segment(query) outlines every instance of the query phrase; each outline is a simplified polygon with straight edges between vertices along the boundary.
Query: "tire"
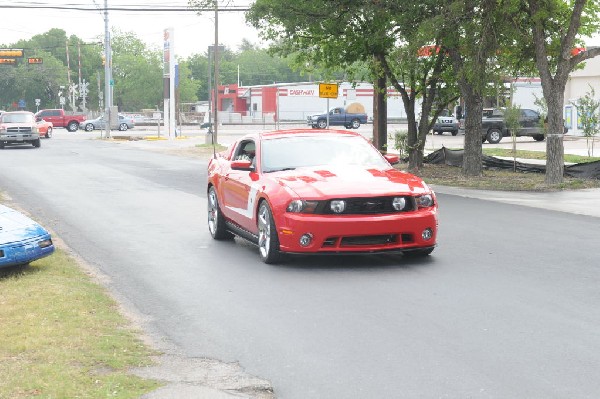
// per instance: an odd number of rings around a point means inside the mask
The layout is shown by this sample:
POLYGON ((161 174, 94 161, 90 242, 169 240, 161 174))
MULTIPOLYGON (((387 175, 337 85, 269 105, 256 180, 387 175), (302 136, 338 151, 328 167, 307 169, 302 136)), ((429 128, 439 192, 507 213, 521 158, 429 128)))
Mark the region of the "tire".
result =
POLYGON ((501 130, 496 128, 491 128, 487 133, 487 137, 486 135, 487 141, 491 144, 495 144, 499 143, 502 139, 503 135, 501 130))
POLYGON ((317 123, 317 127, 320 129, 324 129, 327 128, 327 121, 323 119, 319 119, 317 123))
POLYGON ((88 132, 93 131, 94 129, 94 125, 90 123, 89 123, 85 125, 84 130, 88 132))
POLYGON ((535 141, 544 141, 545 137, 543 134, 539 134, 541 135, 534 135, 533 138, 535 141))
POLYGON ((360 128, 361 124, 359 119, 354 119, 351 121, 351 125, 353 129, 356 129, 360 128))
POLYGON ((433 132, 434 134, 438 134, 438 135, 443 133, 440 131, 434 130, 433 132))
POLYGON ((451 132, 452 136, 456 136, 458 134, 458 130, 452 130, 451 132))
POLYGON ((415 250, 403 253, 405 257, 414 258, 419 258, 428 256, 433 252, 434 248, 435 247, 431 247, 431 248, 415 250))
POLYGON ((208 220, 208 225, 209 231, 214 240, 222 240, 230 238, 234 236, 226 230, 225 221, 220 209, 219 203, 216 191, 214 187, 215 186, 211 186, 208 192, 207 200, 208 220))
POLYGON ((69 122, 69 123, 67 126, 67 130, 70 132, 74 132, 78 130, 79 128, 79 123, 75 121, 71 121, 73 122, 69 122))
POLYGON ((259 251, 262 261, 267 264, 272 264, 277 262, 281 259, 281 255, 279 252, 279 242, 276 228, 270 208, 267 202, 263 201, 260 205, 258 213, 257 223, 258 225, 259 239, 258 241, 259 251))
POLYGON ((0 142, 0 149, 4 149, 5 147, 5 143, 4 142, 0 142))
POLYGON ((41 141, 39 138, 31 142, 33 146, 33 147, 38 148, 42 147, 41 146, 41 141))
POLYGON ((352 125, 350 124, 345 124, 345 128, 348 129, 352 129, 352 125))
POLYGON ((47 132, 45 136, 48 140, 49 139, 52 137, 53 130, 52 127, 48 127, 48 128, 47 132))
POLYGON ((128 127, 126 123, 121 123, 119 126, 119 131, 127 131, 128 129, 128 127))

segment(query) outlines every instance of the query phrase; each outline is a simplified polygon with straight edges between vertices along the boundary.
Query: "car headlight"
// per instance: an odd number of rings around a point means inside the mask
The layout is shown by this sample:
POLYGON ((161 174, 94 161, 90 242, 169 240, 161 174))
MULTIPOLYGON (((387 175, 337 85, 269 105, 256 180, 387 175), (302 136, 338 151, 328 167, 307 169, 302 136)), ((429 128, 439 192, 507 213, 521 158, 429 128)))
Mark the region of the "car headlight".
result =
POLYGON ((432 194, 424 194, 426 195, 417 196, 416 199, 417 204, 419 208, 431 207, 434 203, 432 194))
POLYGON ((286 209, 287 212, 298 213, 314 213, 318 205, 318 201, 310 201, 302 200, 296 199, 298 200, 292 200, 288 205, 286 209))
POLYGON ((392 201, 392 205, 395 211, 400 211, 404 209, 406 205, 406 201, 404 197, 394 197, 392 201))
POLYGON ((343 200, 332 200, 330 203, 330 209, 335 213, 343 213, 346 207, 346 202, 343 200))

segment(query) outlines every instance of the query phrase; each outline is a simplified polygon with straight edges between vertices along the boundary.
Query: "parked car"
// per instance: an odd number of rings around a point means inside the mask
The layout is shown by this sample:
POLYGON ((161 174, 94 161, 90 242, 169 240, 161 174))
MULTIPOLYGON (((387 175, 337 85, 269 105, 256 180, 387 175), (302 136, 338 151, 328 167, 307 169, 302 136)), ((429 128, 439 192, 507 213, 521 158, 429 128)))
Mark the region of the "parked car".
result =
POLYGON ((19 212, 4 205, 0 205, 0 267, 5 267, 26 264, 38 259, 48 256, 53 253, 55 249, 50 235, 46 229, 30 218, 19 212))
MULTIPOLYGON (((83 121, 79 126, 86 131, 100 130, 105 128, 105 123, 104 116, 102 115, 97 118, 83 121)), ((126 117, 125 115, 119 114, 118 117, 119 120, 118 125, 118 131, 125 131, 131 129, 135 127, 135 123, 133 117, 126 117)))
POLYGON ((52 137, 53 129, 53 123, 42 119, 37 122, 38 130, 40 137, 44 137, 48 139, 52 137))
POLYGON ((398 163, 398 155, 382 155, 366 139, 356 132, 340 130, 297 129, 248 134, 209 161, 207 190, 208 204, 208 229, 214 240, 226 239, 236 235, 257 245, 262 259, 266 264, 278 262, 282 254, 401 253, 417 256, 427 256, 435 249, 438 222, 436 197, 431 188, 418 177, 394 168, 391 163, 398 163))
POLYGON ((15 111, 11 112, 4 112, 0 117, 0 149, 4 148, 7 145, 20 145, 27 144, 32 145, 38 149, 41 145, 40 138, 38 130, 38 126, 33 113, 26 111, 15 111))

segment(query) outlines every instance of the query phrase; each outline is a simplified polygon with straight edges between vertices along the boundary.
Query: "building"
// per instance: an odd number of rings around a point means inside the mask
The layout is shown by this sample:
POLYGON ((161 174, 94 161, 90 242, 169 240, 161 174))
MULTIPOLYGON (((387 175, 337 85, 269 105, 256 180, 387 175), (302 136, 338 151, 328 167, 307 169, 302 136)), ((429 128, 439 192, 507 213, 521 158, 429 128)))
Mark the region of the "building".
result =
MULTIPOLYGON (((239 87, 235 84, 220 86, 217 108, 219 112, 219 120, 224 123, 252 123, 263 122, 267 123, 293 121, 305 121, 310 114, 322 113, 333 107, 346 106, 352 103, 361 103, 370 120, 373 116, 373 85, 369 83, 361 83, 354 85, 347 82, 339 83, 338 91, 339 95, 337 99, 319 98, 319 82, 309 82, 307 83, 283 83, 259 86, 239 87)), ((388 92, 388 119, 405 119, 406 117, 402 100, 398 92, 390 88, 388 92)))

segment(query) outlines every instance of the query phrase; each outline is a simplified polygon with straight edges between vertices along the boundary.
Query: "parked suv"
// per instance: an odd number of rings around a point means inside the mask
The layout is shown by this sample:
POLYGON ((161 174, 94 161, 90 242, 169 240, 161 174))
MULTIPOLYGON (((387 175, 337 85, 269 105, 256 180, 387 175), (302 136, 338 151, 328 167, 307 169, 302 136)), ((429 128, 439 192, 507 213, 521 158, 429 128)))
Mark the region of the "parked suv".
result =
POLYGON ((5 147, 7 145, 15 145, 30 144, 37 148, 39 148, 41 144, 38 129, 38 125, 32 112, 22 111, 15 111, 13 112, 5 112, 0 115, 0 149, 5 147))
MULTIPOLYGON (((492 144, 498 143, 506 136, 511 136, 511 133, 506 125, 504 118, 504 113, 502 109, 484 109, 482 117, 482 142, 487 141, 492 144)), ((528 136, 537 141, 543 141, 545 137, 544 134, 543 123, 541 120, 541 115, 536 111, 529 109, 520 109, 519 128, 515 133, 515 137, 528 136)))
POLYGON ((441 134, 444 132, 450 132, 454 136, 458 135, 459 129, 459 121, 453 116, 448 114, 446 115, 442 115, 438 117, 433 127, 433 132, 437 134, 441 134))

